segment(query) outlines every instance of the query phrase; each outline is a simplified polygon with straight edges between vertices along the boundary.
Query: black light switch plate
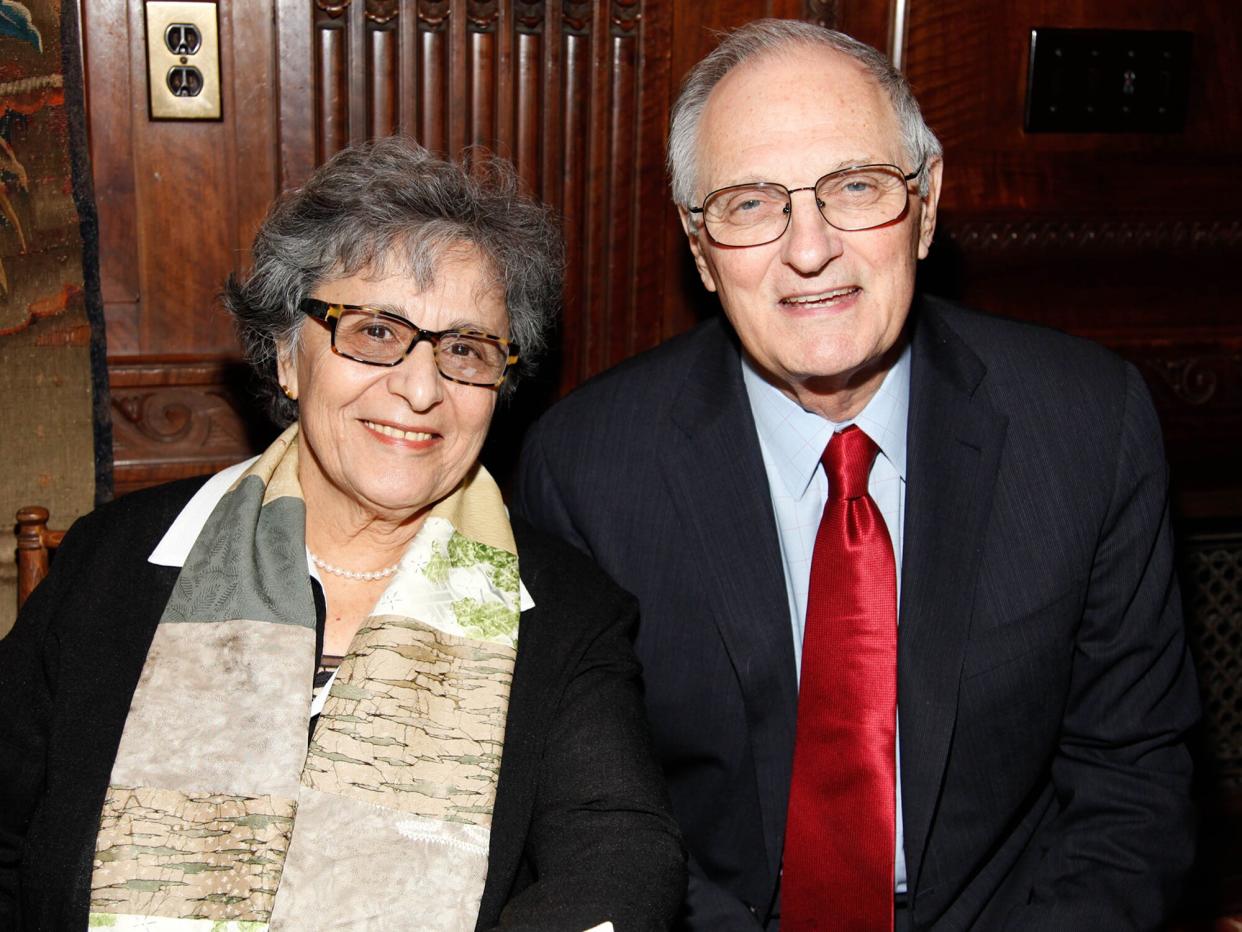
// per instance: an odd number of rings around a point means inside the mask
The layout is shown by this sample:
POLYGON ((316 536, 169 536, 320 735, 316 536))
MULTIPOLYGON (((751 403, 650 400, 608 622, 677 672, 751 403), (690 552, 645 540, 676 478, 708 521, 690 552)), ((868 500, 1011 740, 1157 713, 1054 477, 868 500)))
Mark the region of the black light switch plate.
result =
POLYGON ((1184 126, 1193 34, 1183 31, 1157 31, 1038 28, 1032 30, 1024 128, 1029 132, 1177 132, 1184 126))

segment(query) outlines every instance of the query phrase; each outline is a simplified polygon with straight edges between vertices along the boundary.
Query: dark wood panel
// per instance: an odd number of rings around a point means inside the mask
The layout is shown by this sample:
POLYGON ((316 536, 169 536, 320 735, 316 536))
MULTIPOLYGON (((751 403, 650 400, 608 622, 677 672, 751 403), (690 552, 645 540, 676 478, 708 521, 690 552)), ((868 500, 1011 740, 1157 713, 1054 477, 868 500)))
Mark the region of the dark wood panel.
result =
POLYGON ((565 134, 565 98, 562 87, 565 71, 565 43, 562 38, 563 25, 560 4, 552 3, 547 6, 547 20, 542 26, 544 62, 541 84, 542 89, 541 98, 542 177, 539 191, 542 201, 563 215, 563 201, 561 185, 564 169, 563 157, 565 134))
POLYGON ((316 82, 314 43, 313 7, 304 0, 274 0, 275 38, 274 52, 278 76, 272 91, 277 98, 278 123, 276 130, 280 189, 291 188, 303 182, 313 169, 315 154, 316 115, 313 104, 316 82))
POLYGON ((511 90, 513 105, 509 112, 513 114, 512 157, 520 174, 530 191, 539 193, 542 189, 540 130, 542 125, 543 103, 543 84, 541 80, 541 65, 544 51, 543 32, 544 21, 541 13, 537 16, 530 12, 517 17, 516 53, 514 57, 514 72, 511 90))
MULTIPOLYGON (((515 94, 516 77, 515 45, 517 37, 514 25, 514 4, 499 4, 495 29, 496 56, 494 83, 496 107, 494 138, 494 151, 518 165, 518 155, 515 135, 518 100, 515 94)), ((523 166, 518 166, 520 173, 523 166)))
POLYGON ((498 3, 473 3, 467 25, 468 122, 467 144, 503 152, 506 146, 498 140, 497 107, 497 81, 499 45, 497 39, 498 3))
POLYGON ((1242 206, 1242 187, 1227 182, 1242 150, 1242 122, 1234 73, 1242 30, 1242 4, 1177 0, 1155 5, 1109 4, 1087 0, 1047 0, 995 5, 984 0, 910 0, 907 69, 929 122, 945 142, 951 160, 944 193, 946 207, 1149 211, 1164 209, 1180 212, 1215 208, 1236 213, 1242 206), (1037 26, 1190 30, 1194 33, 1189 108, 1185 132, 1169 134, 1026 134, 1022 128, 1030 29, 1037 26))
POLYGON ((586 217, 583 251, 584 283, 581 306, 567 306, 566 314, 581 318, 584 323, 579 371, 573 374, 575 384, 608 366, 607 324, 610 294, 608 272, 611 255, 607 209, 607 183, 609 163, 609 96, 610 86, 608 70, 609 3, 583 4, 582 18, 587 20, 589 73, 587 97, 586 145, 586 165, 580 182, 584 198, 580 209, 586 217))
POLYGON ((226 155, 233 170, 234 195, 231 202, 231 271, 240 271, 245 264, 253 238, 279 185, 278 149, 273 143, 278 125, 274 49, 276 45, 275 20, 270 11, 253 4, 236 4, 221 7, 223 103, 226 118, 223 124, 227 145, 226 155))
POLYGON ((563 154, 560 164, 561 184, 557 206, 561 210, 566 243, 565 312, 562 329, 561 387, 563 391, 580 381, 589 364, 585 349, 589 345, 591 326, 590 270, 587 266, 586 244, 589 233, 589 192, 587 181, 591 171, 590 154, 591 69, 589 4, 566 3, 563 10, 562 27, 562 99, 563 154))
POLYGON ((398 98, 399 129, 404 134, 413 136, 417 134, 419 97, 413 90, 417 85, 419 72, 418 15, 410 9, 407 1, 404 11, 398 5, 398 14, 394 22, 397 34, 399 71, 398 98))
POLYGON ((348 22, 343 13, 330 6, 326 13, 322 6, 315 22, 316 80, 315 97, 318 120, 316 133, 317 141, 316 162, 321 163, 349 143, 349 130, 348 22))
POLYGON ((608 43, 609 103, 607 111, 610 115, 608 167, 600 203, 604 207, 602 223, 609 239, 606 252, 608 292, 606 307, 607 316, 602 336, 607 348, 600 358, 600 368, 605 368, 633 354, 636 349, 634 335, 634 312, 637 234, 640 212, 638 176, 637 121, 639 42, 639 0, 613 0, 608 43))
POLYGON ((443 105, 447 107, 447 119, 448 137, 446 154, 453 158, 459 156, 468 144, 470 120, 468 87, 469 82, 468 40, 470 15, 477 12, 481 4, 476 0, 451 0, 452 15, 448 23, 448 96, 443 105))
POLYGON ((392 19, 373 19, 373 13, 368 8, 367 17, 367 67, 368 87, 367 136, 379 136, 390 135, 398 131, 398 91, 399 87, 398 34, 392 19))
POLYGON ((99 251, 112 261, 100 261, 101 293, 103 297, 107 342, 111 352, 122 354, 139 352, 140 342, 139 224, 135 194, 133 147, 135 114, 145 113, 145 99, 139 109, 127 105, 133 96, 146 93, 145 63, 132 62, 129 55, 132 19, 124 2, 105 0, 83 10, 83 44, 91 157, 99 228, 99 251))
MULTIPOLYGON (((110 259, 100 267, 102 297, 107 306, 135 305, 139 299, 137 232, 138 226, 134 196, 133 128, 134 108, 127 106, 132 97, 145 91, 145 72, 130 62, 130 22, 124 0, 98 0, 83 9, 84 70, 87 76, 94 187, 99 224, 100 253, 110 259)), ((136 328, 113 333, 110 326, 109 340, 117 353, 135 351, 136 328)))
POLYGON ((351 2, 345 12, 347 41, 346 50, 346 69, 348 89, 348 138, 350 143, 362 142, 368 137, 368 87, 366 17, 371 3, 365 2, 351 2))
POLYGON ((233 267, 233 231, 229 229, 235 192, 236 168, 228 158, 226 129, 219 123, 197 123, 147 122, 135 150, 136 198, 140 237, 139 271, 142 290, 142 311, 139 324, 140 344, 143 352, 211 352, 236 346, 231 325, 211 298, 219 291, 225 272, 233 267), (193 151, 196 157, 187 161, 185 152, 193 151))
POLYGON ((447 96, 449 49, 449 2, 418 1, 418 47, 419 51, 418 92, 419 97, 417 138, 427 147, 441 153, 447 152, 449 143, 447 117, 445 106, 447 96))

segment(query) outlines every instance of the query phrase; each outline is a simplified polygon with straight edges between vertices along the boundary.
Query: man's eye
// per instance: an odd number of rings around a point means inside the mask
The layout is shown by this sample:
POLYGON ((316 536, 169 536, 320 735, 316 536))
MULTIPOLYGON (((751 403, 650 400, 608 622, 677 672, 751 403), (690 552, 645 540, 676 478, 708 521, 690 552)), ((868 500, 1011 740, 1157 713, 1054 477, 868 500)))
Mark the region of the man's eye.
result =
POLYGON ((738 218, 768 213, 783 206, 783 200, 758 193, 740 194, 728 202, 726 206, 726 214, 731 217, 738 218))
POLYGON ((848 177, 840 180, 832 193, 854 199, 859 199, 876 196, 881 189, 877 179, 869 176, 864 175, 848 177))

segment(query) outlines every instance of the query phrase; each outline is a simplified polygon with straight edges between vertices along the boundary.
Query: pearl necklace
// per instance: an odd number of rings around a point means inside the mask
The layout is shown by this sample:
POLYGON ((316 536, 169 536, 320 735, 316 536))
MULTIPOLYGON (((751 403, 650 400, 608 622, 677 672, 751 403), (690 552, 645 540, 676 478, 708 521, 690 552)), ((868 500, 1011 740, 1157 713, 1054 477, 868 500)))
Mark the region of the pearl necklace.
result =
POLYGON ((386 578, 394 574, 400 567, 401 561, 384 569, 368 572, 359 572, 342 568, 329 563, 307 549, 312 561, 316 566, 330 574, 349 579, 371 581, 386 578))

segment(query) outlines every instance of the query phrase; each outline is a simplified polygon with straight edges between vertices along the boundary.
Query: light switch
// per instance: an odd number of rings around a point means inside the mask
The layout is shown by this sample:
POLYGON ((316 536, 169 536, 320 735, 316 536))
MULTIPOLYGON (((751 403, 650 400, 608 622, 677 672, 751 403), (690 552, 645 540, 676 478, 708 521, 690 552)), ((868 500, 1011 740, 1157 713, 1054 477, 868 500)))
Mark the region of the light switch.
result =
POLYGON ((1025 127, 1028 132, 1176 132, 1184 126, 1186 114, 1193 37, 1190 32, 1041 28, 1031 31, 1025 127))
POLYGON ((191 2, 187 0, 148 0, 145 6, 150 115, 153 120, 218 120, 222 116, 218 30, 218 4, 214 2, 191 2))

